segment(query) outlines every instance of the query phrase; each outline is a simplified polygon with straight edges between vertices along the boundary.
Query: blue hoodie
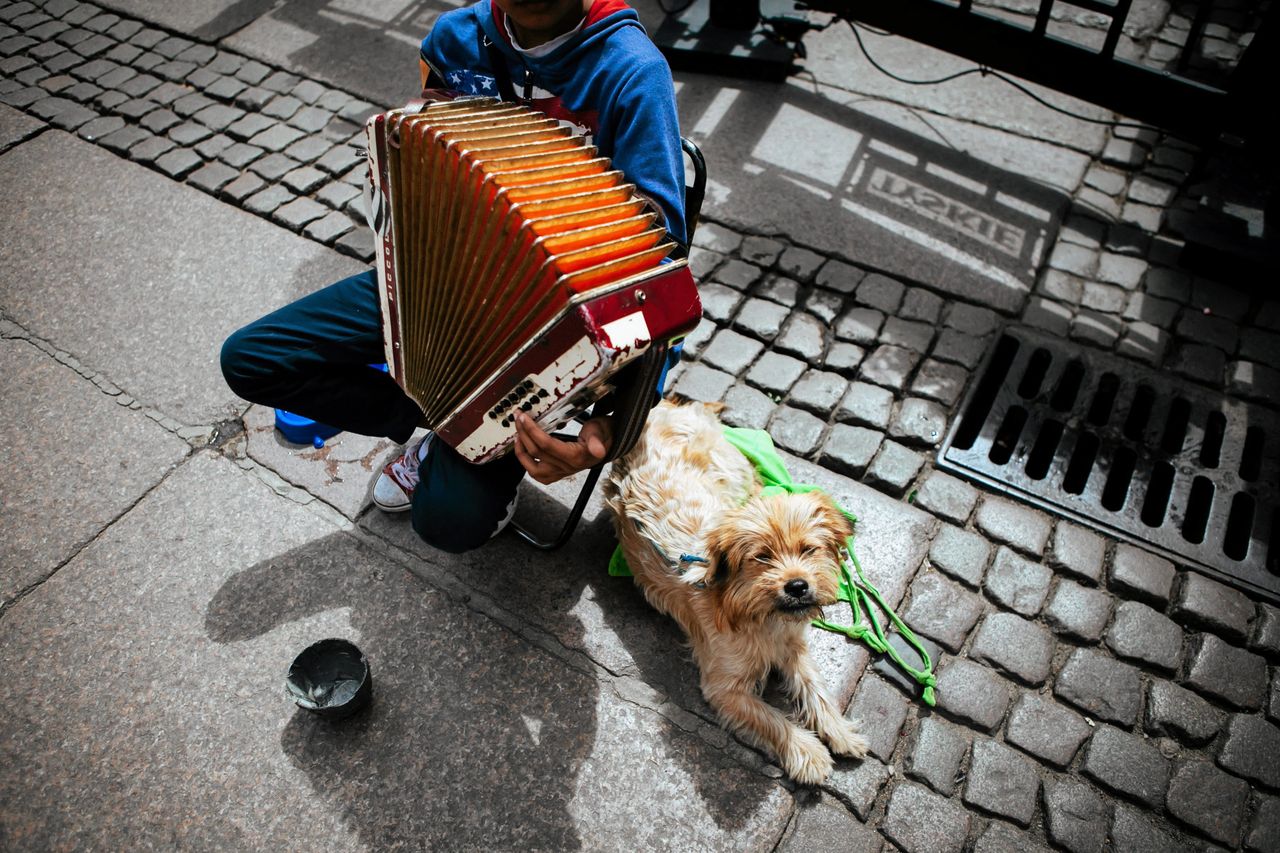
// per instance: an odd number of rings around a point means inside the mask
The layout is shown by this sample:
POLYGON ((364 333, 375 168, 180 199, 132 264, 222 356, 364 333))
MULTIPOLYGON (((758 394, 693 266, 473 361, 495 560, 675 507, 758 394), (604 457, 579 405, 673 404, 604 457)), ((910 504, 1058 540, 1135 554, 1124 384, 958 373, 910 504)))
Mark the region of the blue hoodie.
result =
POLYGON ((684 209, 684 170, 672 79, 668 64, 646 34, 635 11, 620 0, 595 0, 577 34, 542 58, 522 55, 510 45, 503 13, 486 0, 443 14, 421 44, 421 59, 447 88, 467 94, 499 96, 485 39, 492 43, 504 60, 517 97, 534 108, 584 129, 598 148, 646 196, 652 199, 665 217, 666 228, 679 243, 686 244, 684 209))

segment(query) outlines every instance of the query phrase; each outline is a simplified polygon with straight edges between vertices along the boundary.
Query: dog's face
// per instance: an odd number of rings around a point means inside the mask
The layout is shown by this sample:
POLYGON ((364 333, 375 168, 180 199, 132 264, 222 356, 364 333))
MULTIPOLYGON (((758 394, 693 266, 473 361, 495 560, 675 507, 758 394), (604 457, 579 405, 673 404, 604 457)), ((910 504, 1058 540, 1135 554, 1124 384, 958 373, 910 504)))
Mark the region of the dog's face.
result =
POLYGON ((837 587, 836 573, 841 550, 852 531, 846 517, 825 497, 816 493, 758 498, 727 514, 708 538, 708 557, 712 565, 710 586, 718 596, 717 628, 733 630, 739 623, 760 621, 772 617, 804 622, 819 615, 818 608, 836 601, 837 587))

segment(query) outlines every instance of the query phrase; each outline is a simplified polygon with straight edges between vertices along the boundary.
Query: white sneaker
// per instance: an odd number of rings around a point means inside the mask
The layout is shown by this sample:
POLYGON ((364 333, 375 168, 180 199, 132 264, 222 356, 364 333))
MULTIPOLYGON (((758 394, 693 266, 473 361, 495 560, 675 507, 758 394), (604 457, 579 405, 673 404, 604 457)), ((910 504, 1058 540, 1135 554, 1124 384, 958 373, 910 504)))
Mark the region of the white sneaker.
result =
POLYGON ((374 484, 373 495, 373 502, 381 509, 388 512, 399 512, 408 511, 411 507, 412 494, 419 482, 419 467, 430 447, 430 443, 434 438, 434 433, 428 432, 421 440, 409 446, 404 453, 386 465, 374 484))

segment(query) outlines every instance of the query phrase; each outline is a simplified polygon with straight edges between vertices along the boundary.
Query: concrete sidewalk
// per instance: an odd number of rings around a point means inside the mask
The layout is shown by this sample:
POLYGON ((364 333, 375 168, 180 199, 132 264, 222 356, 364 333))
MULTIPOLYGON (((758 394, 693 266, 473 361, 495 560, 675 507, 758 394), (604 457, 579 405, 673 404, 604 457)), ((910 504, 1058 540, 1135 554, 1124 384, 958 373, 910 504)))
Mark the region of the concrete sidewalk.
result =
MULTIPOLYGON (((0 847, 7 849, 429 849, 1066 851, 1280 850, 1280 610, 1167 559, 937 470, 935 452, 981 359, 1004 323, 1021 325, 1215 389, 1273 419, 1280 393, 1280 302, 1184 268, 1165 213, 1189 203, 1183 189, 1195 152, 1173 140, 1071 120, 975 75, 945 86, 907 88, 874 73, 841 25, 808 36, 807 72, 780 86, 678 74, 682 127, 707 153, 710 187, 692 259, 707 310, 674 380, 684 396, 724 402, 728 422, 770 430, 799 480, 820 483, 860 518, 858 554, 873 581, 928 643, 939 669, 938 707, 930 709, 887 663, 830 633, 812 632, 823 673, 873 743, 865 762, 842 761, 827 786, 803 790, 715 724, 674 625, 648 608, 631 583, 604 573, 613 538, 597 497, 572 543, 550 557, 505 536, 461 558, 428 549, 402 519, 369 508, 370 480, 393 449, 389 442, 342 434, 319 449, 286 444, 272 428, 272 413, 234 399, 217 372, 217 347, 232 329, 276 306, 364 267, 372 244, 360 217, 360 122, 414 94, 416 42, 449 3, 0 1, 0 356, 9 475, 0 482, 0 847), (299 649, 327 635, 356 640, 372 661, 376 697, 370 712, 336 727, 297 710, 283 695, 282 676, 299 649), (945 189, 975 211, 970 230, 909 217, 895 197, 916 184, 945 189)), ((1122 43, 1127 56, 1159 56, 1187 25, 1163 3, 1150 2, 1122 43)), ((891 37, 867 36, 877 60, 922 79, 964 67, 958 60, 891 37)), ((550 530, 574 498, 575 483, 522 491, 521 520, 550 530)), ((1239 33, 1222 26, 1217 51, 1227 57, 1239 33)), ((1090 117, 1109 118, 1093 107, 1042 93, 1090 117)), ((1084 13, 1058 22, 1084 33, 1094 24, 1084 13)), ((661 12, 639 5, 651 29, 661 12)))

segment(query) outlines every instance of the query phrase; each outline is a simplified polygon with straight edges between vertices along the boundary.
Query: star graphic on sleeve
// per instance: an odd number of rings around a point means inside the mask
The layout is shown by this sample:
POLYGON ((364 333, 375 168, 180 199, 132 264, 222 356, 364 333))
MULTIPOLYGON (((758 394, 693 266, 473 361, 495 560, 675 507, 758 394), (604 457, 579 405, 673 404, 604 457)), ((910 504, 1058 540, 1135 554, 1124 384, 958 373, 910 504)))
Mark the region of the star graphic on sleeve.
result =
POLYGON ((461 76, 456 72, 448 74, 448 78, 450 82, 456 85, 461 81, 461 76))
POLYGON ((482 78, 478 78, 481 88, 485 90, 490 90, 494 82, 493 78, 483 77, 482 78))

